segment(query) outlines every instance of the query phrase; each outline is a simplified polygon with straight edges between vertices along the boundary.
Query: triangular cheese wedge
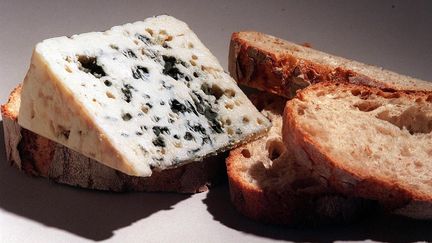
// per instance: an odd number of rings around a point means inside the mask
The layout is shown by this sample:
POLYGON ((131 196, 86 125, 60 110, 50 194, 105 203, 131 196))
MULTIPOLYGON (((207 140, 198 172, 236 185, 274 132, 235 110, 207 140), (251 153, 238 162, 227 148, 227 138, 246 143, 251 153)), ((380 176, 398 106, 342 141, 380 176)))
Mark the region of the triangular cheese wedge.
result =
POLYGON ((19 119, 19 124, 23 127, 64 145, 104 164, 128 174, 140 176, 150 176, 153 170, 160 170, 176 167, 192 161, 202 160, 206 156, 228 149, 247 141, 266 131, 271 124, 255 108, 229 75, 225 73, 216 59, 189 28, 186 24, 170 16, 158 16, 134 23, 115 27, 105 32, 96 32, 45 40, 37 45, 33 54, 30 68, 24 81, 19 119))

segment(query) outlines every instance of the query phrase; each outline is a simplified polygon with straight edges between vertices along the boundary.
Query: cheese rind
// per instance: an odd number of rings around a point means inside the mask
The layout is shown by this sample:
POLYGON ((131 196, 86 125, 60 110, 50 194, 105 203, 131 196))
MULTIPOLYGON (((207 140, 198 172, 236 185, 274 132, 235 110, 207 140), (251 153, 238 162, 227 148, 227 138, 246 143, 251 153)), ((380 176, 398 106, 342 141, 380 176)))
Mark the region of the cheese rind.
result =
POLYGON ((198 160, 215 153, 235 146, 263 132, 271 125, 254 107, 229 75, 225 73, 216 59, 189 28, 186 24, 170 16, 158 16, 139 22, 114 27, 106 32, 96 32, 45 40, 37 45, 33 54, 30 68, 24 81, 19 119, 19 125, 55 141, 109 166, 131 175, 150 176, 153 170, 162 170, 198 160))

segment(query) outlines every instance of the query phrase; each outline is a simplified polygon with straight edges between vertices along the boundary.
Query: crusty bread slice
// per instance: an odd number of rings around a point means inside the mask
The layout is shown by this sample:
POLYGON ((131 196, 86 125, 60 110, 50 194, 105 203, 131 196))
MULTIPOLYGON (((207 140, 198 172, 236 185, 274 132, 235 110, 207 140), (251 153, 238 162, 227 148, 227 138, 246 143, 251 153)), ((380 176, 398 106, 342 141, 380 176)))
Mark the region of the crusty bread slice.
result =
POLYGON ((223 163, 224 155, 208 158, 203 162, 196 162, 176 168, 153 173, 151 177, 140 177, 130 176, 106 166, 94 160, 88 158, 74 151, 19 126, 17 122, 18 111, 20 106, 20 98, 21 86, 17 86, 12 92, 7 103, 1 106, 5 139, 7 159, 28 174, 38 176, 45 177, 56 182, 84 188, 93 189, 114 191, 118 192, 123 191, 162 191, 188 193, 192 193, 206 191, 211 184, 217 181, 224 172, 224 167, 223 163))
POLYGON ((308 47, 295 44, 266 34, 255 32, 237 32, 232 34, 229 55, 229 72, 238 83, 265 91, 291 98, 295 95, 296 90, 303 88, 311 84, 324 81, 341 81, 353 83, 367 84, 373 86, 398 90, 432 90, 432 84, 428 82, 402 75, 376 67, 321 52, 308 47))
POLYGON ((316 177, 326 181, 332 188, 345 195, 377 200, 389 210, 414 218, 432 219, 432 93, 424 92, 385 91, 381 89, 361 85, 323 82, 309 87, 298 93, 297 97, 287 103, 284 113, 283 141, 292 152, 297 161, 310 170, 316 177))
POLYGON ((285 105, 286 99, 265 92, 261 92, 250 97, 254 104, 272 123, 272 127, 266 136, 256 141, 249 143, 231 151, 226 161, 230 188, 231 200, 238 211, 250 218, 267 223, 297 225, 315 225, 325 223, 345 222, 356 219, 359 214, 370 208, 374 203, 352 197, 345 197, 335 193, 320 178, 316 177, 297 163, 285 147, 282 141, 282 113, 285 105))

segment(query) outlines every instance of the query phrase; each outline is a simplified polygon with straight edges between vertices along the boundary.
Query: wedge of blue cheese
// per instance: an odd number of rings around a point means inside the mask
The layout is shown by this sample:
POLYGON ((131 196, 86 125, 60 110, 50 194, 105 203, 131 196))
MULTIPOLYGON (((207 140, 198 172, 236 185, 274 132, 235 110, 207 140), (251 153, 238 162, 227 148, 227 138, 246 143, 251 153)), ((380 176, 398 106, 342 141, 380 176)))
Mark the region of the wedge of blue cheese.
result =
POLYGON ((176 167, 189 162, 201 160, 205 157, 246 142, 265 132, 270 126, 269 121, 259 113, 229 75, 225 73, 216 59, 184 22, 169 16, 157 16, 139 22, 114 27, 107 31, 87 33, 68 37, 61 37, 44 40, 36 46, 32 56, 30 68, 24 81, 19 116, 19 124, 23 127, 66 146, 106 165, 130 175, 149 177, 153 171, 176 167))

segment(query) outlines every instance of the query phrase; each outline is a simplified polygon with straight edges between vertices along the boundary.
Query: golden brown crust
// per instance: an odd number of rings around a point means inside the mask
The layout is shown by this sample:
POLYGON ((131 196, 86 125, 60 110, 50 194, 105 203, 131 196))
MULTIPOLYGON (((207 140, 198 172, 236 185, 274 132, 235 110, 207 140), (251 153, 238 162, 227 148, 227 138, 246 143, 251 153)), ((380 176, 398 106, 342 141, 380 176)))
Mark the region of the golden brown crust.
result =
MULTIPOLYGON (((318 82, 326 81, 330 80, 332 69, 309 61, 300 59, 292 55, 287 54, 279 55, 274 51, 269 51, 259 47, 254 42, 243 39, 240 32, 234 32, 231 37, 229 59, 229 71, 236 81, 241 84, 290 98, 294 97, 297 90, 318 82)), ((258 41, 262 38, 267 38, 264 34, 255 32, 258 41)), ((344 78, 343 72, 338 72, 337 76, 340 80, 344 78)), ((278 45, 278 43, 273 41, 273 44, 278 45)))
POLYGON ((245 180, 238 171, 236 164, 242 163, 241 147, 231 151, 226 161, 231 200, 235 208, 242 214, 256 221, 273 224, 280 224, 294 226, 300 226, 304 225, 313 226, 325 224, 331 224, 348 222, 353 221, 365 215, 376 208, 374 202, 354 197, 346 197, 342 195, 331 191, 331 189, 317 193, 307 193, 295 190, 292 184, 282 190, 276 187, 261 187, 245 180))
MULTIPOLYGON (((298 121, 295 100, 286 103, 284 112, 283 138, 285 144, 294 153, 297 160, 302 161, 309 166, 311 170, 315 175, 326 179, 330 187, 343 194, 349 197, 354 196, 374 200, 378 202, 388 210, 410 217, 416 217, 408 211, 404 211, 404 208, 411 207, 412 203, 419 205, 427 204, 431 209, 432 196, 416 192, 402 187, 393 181, 383 178, 378 175, 365 174, 350 167, 338 162, 337 159, 331 157, 321 145, 317 143, 315 139, 305 131, 302 126, 298 121)), ((358 91, 366 95, 374 94, 384 96, 389 95, 393 95, 397 97, 405 96, 415 102, 418 97, 428 101, 432 97, 430 92, 397 91, 386 93, 382 89, 346 83, 336 83, 325 82, 310 87, 298 93, 296 99, 303 100, 307 93, 317 90, 324 90, 324 87, 332 87, 336 89, 346 88, 358 91)), ((426 207, 423 207, 423 215, 431 215, 431 211, 425 211, 426 207)), ((410 209, 412 212, 416 209, 410 209)), ((417 208, 420 212, 422 209, 417 208)))
POLYGON ((2 116, 6 117, 13 121, 17 121, 17 117, 19 106, 20 101, 20 97, 19 95, 21 91, 22 87, 22 84, 20 84, 12 90, 8 98, 7 104, 1 105, 1 112, 2 116))
MULTIPOLYGON (((357 84, 362 84, 381 88, 396 89, 418 90, 424 87, 426 82, 422 81, 422 84, 418 86, 413 80, 409 80, 404 84, 384 82, 343 67, 335 67, 331 66, 327 63, 320 63, 297 56, 295 48, 301 48, 294 44, 278 38, 257 32, 234 32, 231 38, 228 64, 230 73, 238 83, 264 91, 269 92, 289 98, 293 98, 297 90, 307 87, 308 85, 326 81, 341 82, 347 82, 357 84), (248 34, 248 38, 242 37, 248 34), (281 50, 274 50, 278 48, 281 50)), ((426 88, 431 91, 432 86, 426 88)))
POLYGON ((7 103, 1 106, 5 136, 7 159, 20 168, 26 173, 30 175, 45 177, 56 182, 91 189, 115 191, 163 191, 187 193, 192 193, 206 191, 211 184, 217 181, 221 174, 223 174, 223 159, 224 155, 207 159, 203 162, 196 162, 173 169, 153 173, 151 177, 138 177, 130 176, 110 168, 56 143, 19 126, 17 122, 21 86, 17 86, 12 92, 7 103))

